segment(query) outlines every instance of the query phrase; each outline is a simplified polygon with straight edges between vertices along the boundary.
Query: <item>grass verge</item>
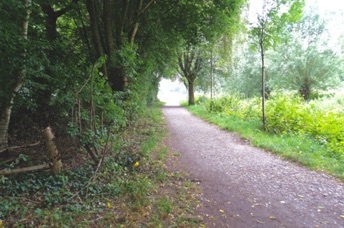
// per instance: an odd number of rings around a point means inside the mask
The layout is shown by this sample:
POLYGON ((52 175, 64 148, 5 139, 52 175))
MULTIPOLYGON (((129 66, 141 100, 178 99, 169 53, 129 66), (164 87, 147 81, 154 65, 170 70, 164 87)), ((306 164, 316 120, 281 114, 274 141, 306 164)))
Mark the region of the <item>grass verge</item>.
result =
POLYGON ((322 145, 315 139, 309 136, 297 134, 285 134, 279 135, 268 133, 262 130, 260 121, 255 120, 245 121, 235 116, 216 113, 210 113, 205 110, 203 106, 198 105, 188 107, 189 110, 196 115, 218 126, 223 129, 233 132, 237 132, 242 137, 250 141, 252 145, 268 150, 278 155, 306 166, 310 169, 325 172, 342 180, 344 180, 344 162, 334 156, 322 145))
POLYGON ((129 128, 114 137, 116 143, 110 153, 106 157, 96 177, 93 178, 94 169, 92 165, 86 164, 81 167, 66 170, 60 175, 55 177, 43 172, 32 172, 8 177, 0 176, 0 227, 203 227, 202 219, 194 215, 194 211, 198 206, 197 195, 199 191, 196 184, 188 181, 187 175, 167 168, 167 162, 171 165, 179 158, 174 154, 170 154, 163 141, 166 136, 166 130, 163 124, 161 111, 155 108, 150 110, 138 120, 129 128))

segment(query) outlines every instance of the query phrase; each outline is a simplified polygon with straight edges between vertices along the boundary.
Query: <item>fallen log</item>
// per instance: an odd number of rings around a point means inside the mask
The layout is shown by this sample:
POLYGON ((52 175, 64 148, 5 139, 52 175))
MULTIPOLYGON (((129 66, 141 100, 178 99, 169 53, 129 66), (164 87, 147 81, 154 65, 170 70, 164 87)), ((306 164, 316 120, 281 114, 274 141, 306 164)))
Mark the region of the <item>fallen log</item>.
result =
POLYGON ((23 148, 29 147, 36 146, 40 144, 40 141, 38 141, 38 142, 30 144, 28 144, 17 146, 8 147, 1 149, 0 148, 0 153, 1 153, 7 150, 11 150, 23 148))
POLYGON ((0 175, 9 175, 17 173, 33 171, 40 170, 48 169, 50 168, 49 164, 42 164, 40 165, 33 166, 27 167, 19 168, 12 170, 4 170, 0 171, 0 175))
MULTIPOLYGON (((17 173, 33 171, 39 170, 50 169, 53 174, 56 175, 60 173, 62 169, 62 164, 61 157, 57 149, 56 145, 54 141, 55 138, 52 132, 50 127, 48 127, 43 131, 43 135, 45 139, 48 152, 52 162, 51 164, 44 164, 27 167, 19 168, 11 170, 2 170, 0 171, 0 175, 9 175, 17 173)), ((38 145, 41 142, 36 142, 38 143, 24 145, 22 146, 17 146, 9 148, 6 148, 6 150, 11 149, 16 149, 25 147, 38 145)))

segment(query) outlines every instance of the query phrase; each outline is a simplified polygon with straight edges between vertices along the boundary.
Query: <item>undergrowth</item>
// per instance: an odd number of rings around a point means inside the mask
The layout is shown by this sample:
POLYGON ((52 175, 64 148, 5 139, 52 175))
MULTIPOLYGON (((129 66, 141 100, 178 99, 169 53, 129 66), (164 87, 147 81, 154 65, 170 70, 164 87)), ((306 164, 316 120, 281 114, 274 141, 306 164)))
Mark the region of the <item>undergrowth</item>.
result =
POLYGON ((196 218, 192 214, 198 203, 196 199, 198 189, 194 184, 189 182, 186 175, 178 172, 171 172, 166 169, 166 160, 169 156, 167 149, 162 142, 166 130, 162 126, 162 115, 160 111, 154 108, 148 111, 128 128, 113 137, 114 142, 110 153, 106 155, 104 161, 97 174, 94 175, 95 167, 91 163, 72 169, 67 169, 57 176, 52 176, 44 171, 13 175, 8 177, 0 176, 0 216, 1 226, 12 227, 100 227, 106 226, 127 227, 202 227, 202 220, 196 218))
POLYGON ((230 95, 219 98, 212 101, 204 97, 197 101, 195 106, 190 106, 189 110, 195 114, 227 130, 237 132, 243 137, 249 140, 253 145, 270 150, 284 157, 300 163, 307 166, 312 169, 326 172, 331 174, 344 180, 344 136, 343 132, 344 124, 344 120, 342 113, 322 110, 317 106, 315 101, 309 103, 302 101, 299 97, 289 94, 277 94, 269 98, 266 105, 266 130, 262 129, 260 115, 260 99, 244 99, 237 95, 230 95))

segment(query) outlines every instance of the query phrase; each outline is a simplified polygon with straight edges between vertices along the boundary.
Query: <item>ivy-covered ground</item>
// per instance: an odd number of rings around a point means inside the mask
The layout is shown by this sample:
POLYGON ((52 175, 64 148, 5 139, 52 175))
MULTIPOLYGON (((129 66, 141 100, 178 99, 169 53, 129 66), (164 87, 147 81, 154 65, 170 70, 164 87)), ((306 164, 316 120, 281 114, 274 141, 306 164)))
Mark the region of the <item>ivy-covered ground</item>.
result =
MULTIPOLYGON (((199 204, 197 197, 200 191, 196 184, 188 181, 187 174, 169 169, 178 158, 178 154, 171 154, 163 144, 163 140, 166 132, 162 120, 161 112, 156 109, 149 109, 144 115, 118 134, 112 135, 109 149, 102 163, 97 171, 95 165, 84 150, 73 150, 73 141, 67 137, 62 139, 57 136, 58 148, 61 152, 68 151, 62 160, 64 165, 63 172, 55 177, 44 171, 29 172, 0 177, 0 214, 1 222, 0 227, 76 227, 112 226, 121 227, 203 227, 203 220, 194 213, 199 204)), ((20 156, 9 163, 1 162, 1 169, 10 169, 21 165, 26 166, 33 164, 40 159, 44 149, 44 145, 16 151, 20 156)))

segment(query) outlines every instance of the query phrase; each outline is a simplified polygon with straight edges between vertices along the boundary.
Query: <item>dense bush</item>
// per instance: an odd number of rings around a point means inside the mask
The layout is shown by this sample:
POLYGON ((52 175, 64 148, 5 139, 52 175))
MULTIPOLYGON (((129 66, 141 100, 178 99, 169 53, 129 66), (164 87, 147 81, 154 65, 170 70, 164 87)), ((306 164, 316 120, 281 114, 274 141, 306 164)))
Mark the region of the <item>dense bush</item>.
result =
POLYGON ((196 100, 196 104, 200 105, 204 105, 207 111, 212 112, 219 113, 223 113, 229 115, 233 115, 243 119, 259 118, 260 110, 260 103, 261 103, 260 99, 255 98, 245 99, 241 98, 241 96, 237 94, 231 94, 233 95, 228 95, 216 98, 211 101, 208 97, 201 97, 196 100))
POLYGON ((267 120, 266 125, 266 129, 271 132, 278 133, 296 132, 303 133, 310 130, 308 124, 313 122, 312 114, 308 104, 302 102, 302 98, 291 94, 285 95, 277 94, 267 101, 266 106, 266 116, 267 120))
MULTIPOLYGON (((308 135, 317 139, 320 143, 326 147, 329 155, 339 159, 344 159, 344 117, 339 110, 342 108, 334 108, 330 111, 326 109, 321 109, 317 102, 324 102, 323 98, 319 101, 305 102, 300 96, 290 93, 272 94, 266 105, 266 130, 275 134, 289 134, 308 135)), ((214 99, 213 101, 203 98, 201 104, 208 108, 205 110, 226 115, 232 115, 244 120, 251 119, 257 119, 261 118, 261 100, 257 98, 244 99, 237 95, 229 95, 214 99)), ((336 97, 336 101, 331 103, 331 107, 334 107, 334 103, 341 104, 336 97)))

